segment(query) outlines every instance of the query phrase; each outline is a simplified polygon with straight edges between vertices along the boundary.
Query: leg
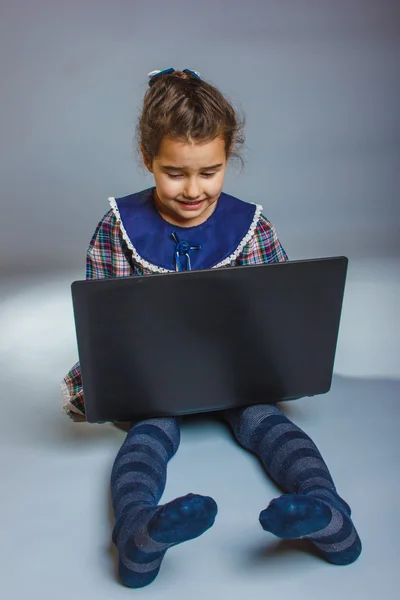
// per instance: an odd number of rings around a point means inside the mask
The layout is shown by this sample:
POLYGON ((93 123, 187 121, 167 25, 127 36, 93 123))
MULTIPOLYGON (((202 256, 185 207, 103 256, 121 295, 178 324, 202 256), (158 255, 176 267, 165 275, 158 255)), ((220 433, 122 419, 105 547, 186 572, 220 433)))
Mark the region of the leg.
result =
POLYGON ((137 424, 130 430, 116 458, 111 475, 111 493, 115 516, 115 524, 112 537, 119 553, 119 572, 122 582, 129 587, 137 588, 145 586, 152 582, 158 574, 163 558, 168 548, 199 536, 212 526, 217 512, 217 506, 212 498, 191 494, 177 499, 163 506, 157 506, 165 487, 167 463, 177 451, 180 440, 180 432, 178 420, 174 418, 148 419, 137 424))
POLYGON ((307 538, 311 540, 327 560, 336 564, 349 564, 355 561, 361 552, 361 542, 350 517, 351 511, 347 503, 337 494, 335 486, 327 466, 313 441, 298 427, 294 424, 274 405, 257 405, 234 411, 227 411, 224 416, 228 420, 239 443, 260 458, 267 472, 287 494, 273 500, 260 516, 260 522, 264 529, 286 539, 307 538))

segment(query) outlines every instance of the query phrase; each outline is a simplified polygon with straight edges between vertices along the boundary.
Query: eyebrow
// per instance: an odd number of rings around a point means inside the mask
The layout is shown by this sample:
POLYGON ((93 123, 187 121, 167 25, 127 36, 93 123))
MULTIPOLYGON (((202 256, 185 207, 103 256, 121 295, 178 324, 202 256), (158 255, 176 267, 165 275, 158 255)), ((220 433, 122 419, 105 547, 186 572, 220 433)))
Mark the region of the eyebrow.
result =
MULTIPOLYGON (((186 169, 184 168, 186 167, 181 167, 165 165, 161 165, 161 168, 166 170, 179 171, 186 169)), ((206 170, 215 169, 223 166, 223 164, 221 163, 219 164, 212 165, 210 166, 202 167, 201 170, 206 170)))

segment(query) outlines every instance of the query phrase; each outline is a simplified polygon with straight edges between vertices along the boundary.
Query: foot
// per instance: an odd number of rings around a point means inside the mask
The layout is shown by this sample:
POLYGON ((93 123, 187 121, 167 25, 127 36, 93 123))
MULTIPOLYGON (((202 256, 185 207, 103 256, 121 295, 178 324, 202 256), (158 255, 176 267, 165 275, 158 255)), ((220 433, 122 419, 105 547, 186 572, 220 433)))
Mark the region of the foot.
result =
POLYGON ((349 514, 348 505, 337 501, 337 496, 330 501, 308 495, 294 494, 287 494, 274 499, 260 515, 260 522, 264 530, 268 531, 283 539, 294 539, 305 538, 310 539, 329 562, 339 565, 349 564, 358 559, 362 549, 361 542, 349 514))
POLYGON ((218 510, 215 502, 213 498, 190 494, 184 497, 179 498, 159 508, 150 521, 148 527, 148 531, 151 538, 156 541, 161 543, 176 544, 198 537, 213 525, 218 510))
POLYGON ((145 508, 133 522, 127 534, 121 536, 121 541, 118 545, 119 557, 119 573, 122 581, 127 587, 138 588, 149 585, 157 576, 166 551, 173 546, 200 536, 213 525, 218 509, 213 498, 190 494, 162 506, 145 508))

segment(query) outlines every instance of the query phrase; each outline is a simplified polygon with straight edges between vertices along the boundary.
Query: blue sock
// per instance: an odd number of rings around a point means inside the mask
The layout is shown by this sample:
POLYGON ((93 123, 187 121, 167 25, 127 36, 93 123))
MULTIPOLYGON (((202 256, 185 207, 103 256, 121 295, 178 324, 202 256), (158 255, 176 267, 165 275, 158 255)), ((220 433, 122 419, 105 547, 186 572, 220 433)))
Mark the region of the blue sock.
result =
POLYGON ((168 548, 199 536, 213 525, 217 511, 217 505, 212 498, 191 494, 161 506, 157 506, 165 487, 167 463, 178 449, 180 438, 179 424, 176 418, 147 419, 134 426, 129 432, 116 458, 111 475, 111 492, 116 521, 113 532, 113 540, 118 549, 120 578, 125 585, 134 588, 143 587, 151 583, 157 576, 164 556, 168 548))
POLYGON ((347 503, 338 495, 328 468, 314 443, 300 428, 295 425, 274 405, 258 405, 235 411, 228 411, 225 415, 241 445, 255 454, 260 458, 267 472, 287 493, 273 500, 260 515, 260 522, 263 528, 281 538, 287 539, 306 538, 311 540, 325 558, 332 563, 342 565, 349 564, 355 561, 361 553, 361 542, 351 518, 351 510, 347 503))

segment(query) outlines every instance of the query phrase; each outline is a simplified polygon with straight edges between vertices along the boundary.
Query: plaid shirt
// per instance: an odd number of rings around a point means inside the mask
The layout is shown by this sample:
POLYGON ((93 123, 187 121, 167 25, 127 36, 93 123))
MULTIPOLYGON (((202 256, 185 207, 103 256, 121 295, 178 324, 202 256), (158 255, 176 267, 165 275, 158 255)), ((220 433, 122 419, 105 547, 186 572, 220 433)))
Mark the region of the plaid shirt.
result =
MULTIPOLYGON (((98 225, 92 238, 87 252, 86 263, 86 279, 98 279, 110 277, 121 277, 137 275, 146 275, 152 273, 133 260, 132 252, 129 248, 123 237, 119 222, 112 209, 106 213, 98 225)), ((237 257, 232 261, 231 266, 240 266, 288 261, 288 257, 279 240, 273 226, 262 214, 258 221, 252 237, 237 257)), ((61 382, 64 399, 64 409, 83 414, 85 413, 80 364, 76 363, 61 382)))

